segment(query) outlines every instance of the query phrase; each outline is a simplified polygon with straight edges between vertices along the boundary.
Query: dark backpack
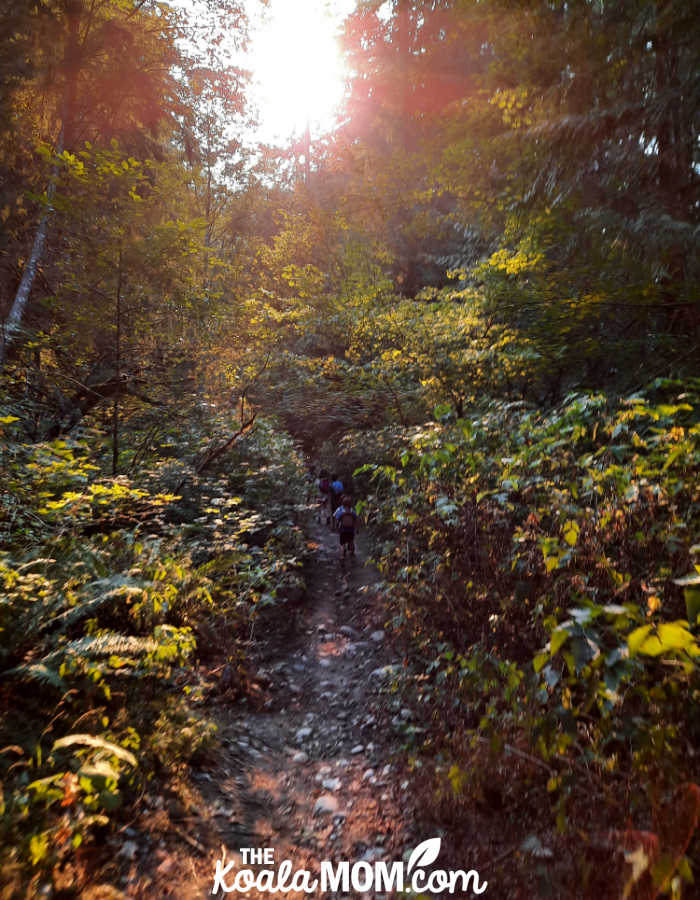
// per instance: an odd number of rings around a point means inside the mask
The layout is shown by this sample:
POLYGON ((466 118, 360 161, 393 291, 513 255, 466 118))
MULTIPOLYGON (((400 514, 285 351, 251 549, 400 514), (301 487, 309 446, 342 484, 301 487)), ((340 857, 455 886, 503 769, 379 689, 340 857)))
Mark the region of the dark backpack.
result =
POLYGON ((319 488, 322 493, 330 493, 330 483, 328 478, 322 478, 319 483, 319 488))
POLYGON ((340 528, 346 530, 350 530, 354 529, 354 514, 350 511, 343 511, 340 517, 339 522, 340 528))

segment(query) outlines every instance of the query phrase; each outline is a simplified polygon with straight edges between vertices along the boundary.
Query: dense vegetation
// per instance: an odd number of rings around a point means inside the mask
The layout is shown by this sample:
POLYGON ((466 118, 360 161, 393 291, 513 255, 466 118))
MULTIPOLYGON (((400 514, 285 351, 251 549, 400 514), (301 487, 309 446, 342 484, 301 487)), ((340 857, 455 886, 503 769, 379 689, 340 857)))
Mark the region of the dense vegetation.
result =
MULTIPOLYGON (((399 736, 427 817, 444 828, 459 863, 469 837, 459 823, 486 810, 506 827, 537 818, 570 853, 549 876, 562 895, 596 896, 602 889, 593 852, 636 853, 616 896, 677 895, 699 869, 697 748, 700 743, 700 273, 697 254, 700 15, 695 3, 467 0, 360 2, 344 27, 350 73, 343 126, 314 143, 304 166, 291 149, 246 148, 246 75, 220 58, 217 38, 199 51, 187 16, 159 3, 3 0, 0 117, 0 307, 3 319, 0 412, 0 859, 5 896, 25 896, 45 878, 68 891, 85 876, 83 850, 126 819, 148 780, 185 777, 190 760, 216 743, 203 703, 212 689, 251 702, 245 647, 302 593, 308 513, 307 464, 324 464, 353 475, 362 514, 371 529, 387 622, 407 661, 396 685, 415 714, 399 736)), ((239 47, 246 42, 245 9, 232 2, 212 11, 239 47)))

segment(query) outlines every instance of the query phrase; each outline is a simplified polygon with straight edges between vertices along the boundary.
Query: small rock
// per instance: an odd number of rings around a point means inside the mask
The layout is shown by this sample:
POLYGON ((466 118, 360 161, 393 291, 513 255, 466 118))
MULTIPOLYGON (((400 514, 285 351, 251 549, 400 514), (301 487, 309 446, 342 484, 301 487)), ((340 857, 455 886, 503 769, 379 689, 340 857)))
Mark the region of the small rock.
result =
POLYGON ((370 636, 372 641, 379 643, 383 641, 385 637, 384 631, 378 630, 373 632, 372 632, 370 636))
POLYGON ((121 847, 119 851, 119 855, 123 856, 129 860, 134 860, 138 851, 138 844, 134 841, 126 841, 121 847))
POLYGON ((325 668, 330 667, 331 664, 329 659, 325 658, 321 658, 320 660, 319 658, 319 664, 320 666, 325 668))
POLYGON ((296 739, 298 743, 301 743, 312 735, 312 729, 308 727, 301 727, 296 733, 296 739))
POLYGON ((381 847, 371 847, 366 850, 364 854, 360 857, 360 861, 372 863, 384 857, 385 855, 385 850, 381 847))
POLYGON ((339 628, 339 633, 344 636, 354 639, 359 636, 357 631, 349 625, 344 625, 339 628))
POLYGON ((331 795, 321 795, 317 800, 314 806, 313 815, 332 814, 337 814, 339 805, 337 799, 331 795))
POLYGON ((386 665, 375 669, 370 673, 371 677, 380 679, 384 679, 395 676, 398 667, 391 665, 386 665))
POLYGON ((350 751, 351 755, 356 755, 363 752, 364 748, 364 746, 359 744, 355 746, 350 751))
POLYGON ((308 756, 305 752, 301 751, 297 751, 292 757, 292 761, 296 763, 306 763, 308 760, 308 756))
POLYGON ((322 782, 322 787, 327 790, 333 791, 337 791, 341 786, 341 781, 337 777, 332 779, 324 779, 322 782))
POLYGON ((375 770, 371 768, 369 768, 363 773, 362 780, 365 781, 369 780, 371 778, 375 775, 375 770))

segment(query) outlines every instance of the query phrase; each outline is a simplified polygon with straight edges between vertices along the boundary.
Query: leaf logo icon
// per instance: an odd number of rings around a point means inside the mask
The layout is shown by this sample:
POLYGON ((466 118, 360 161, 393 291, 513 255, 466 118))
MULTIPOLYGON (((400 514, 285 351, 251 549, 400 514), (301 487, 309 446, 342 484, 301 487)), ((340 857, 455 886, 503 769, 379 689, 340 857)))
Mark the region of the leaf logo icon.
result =
POLYGON ((421 843, 414 849, 409 858, 407 866, 407 875, 410 877, 412 871, 416 866, 423 867, 431 865, 437 858, 439 854, 441 845, 441 838, 437 837, 426 840, 421 843))

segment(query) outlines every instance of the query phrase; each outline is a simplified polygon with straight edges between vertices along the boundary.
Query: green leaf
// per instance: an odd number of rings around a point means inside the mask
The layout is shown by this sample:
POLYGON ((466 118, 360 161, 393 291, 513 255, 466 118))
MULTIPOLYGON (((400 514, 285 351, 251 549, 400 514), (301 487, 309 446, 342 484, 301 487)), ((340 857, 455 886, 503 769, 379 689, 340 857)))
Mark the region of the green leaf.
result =
POLYGON ((32 836, 30 840, 30 852, 32 865, 36 866, 46 856, 48 849, 48 836, 46 832, 32 836))
POLYGON ((107 760, 102 759, 83 766, 78 770, 78 775, 90 778, 95 777, 118 780, 119 778, 119 773, 107 760))
POLYGON ((547 661, 549 660, 550 656, 548 652, 543 652, 536 655, 533 659, 533 666, 536 673, 540 671, 547 661))
POLYGON ((693 573, 675 580, 674 578, 673 583, 680 586, 700 586, 700 573, 693 573))
POLYGON ((687 587, 684 592, 687 616, 690 626, 693 627, 697 624, 700 618, 700 588, 692 587, 687 587))
POLYGON ((97 736, 85 734, 71 734, 55 741, 52 750, 53 751, 78 744, 86 745, 95 748, 104 750, 126 762, 133 767, 137 767, 137 761, 135 756, 131 752, 120 746, 97 736))
POLYGON ((552 632, 550 640, 550 652, 551 656, 554 656, 566 641, 569 637, 569 631, 565 628, 559 628, 552 632))
POLYGON ((685 651, 694 656, 700 655, 700 646, 692 634, 682 623, 666 623, 659 625, 655 633, 651 625, 646 625, 634 630, 628 637, 628 644, 631 654, 640 653, 649 656, 655 657, 665 653, 676 651, 685 651))
POLYGON ((576 545, 580 531, 580 527, 576 521, 570 520, 565 523, 564 528, 564 538, 568 545, 572 547, 576 545))

